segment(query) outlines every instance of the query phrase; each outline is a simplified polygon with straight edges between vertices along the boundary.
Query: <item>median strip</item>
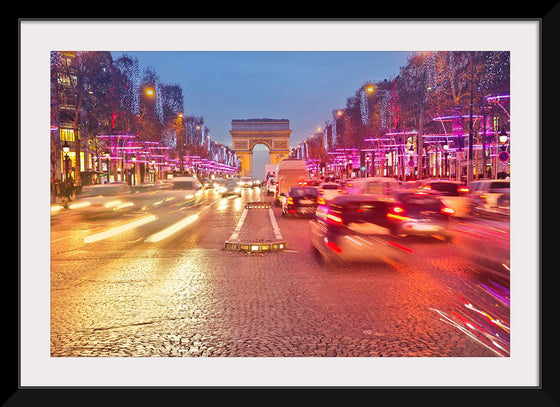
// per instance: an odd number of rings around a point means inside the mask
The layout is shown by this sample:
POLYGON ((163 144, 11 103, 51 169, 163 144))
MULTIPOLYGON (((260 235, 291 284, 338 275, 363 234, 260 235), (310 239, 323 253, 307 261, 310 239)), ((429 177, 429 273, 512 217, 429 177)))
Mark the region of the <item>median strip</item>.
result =
POLYGON ((274 213, 269 202, 259 201, 248 202, 231 236, 225 243, 225 249, 232 251, 255 252, 269 252, 280 251, 286 249, 286 242, 283 238, 275 218, 274 213), (261 209, 269 209, 265 212, 261 209))

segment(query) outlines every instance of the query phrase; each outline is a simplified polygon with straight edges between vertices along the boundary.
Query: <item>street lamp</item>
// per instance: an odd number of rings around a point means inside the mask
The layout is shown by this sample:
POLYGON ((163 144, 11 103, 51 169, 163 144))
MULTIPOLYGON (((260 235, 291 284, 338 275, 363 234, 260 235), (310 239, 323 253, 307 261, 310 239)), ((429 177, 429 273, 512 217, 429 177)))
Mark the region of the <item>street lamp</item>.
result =
POLYGON ((65 141, 62 147, 64 155, 64 166, 65 180, 67 180, 69 175, 70 170, 69 172, 70 159, 68 155, 69 151, 69 145, 67 141, 65 141))
POLYGON ((106 150, 104 155, 107 161, 106 160, 107 172, 107 178, 106 183, 109 183, 110 179, 110 159, 111 155, 109 151, 110 150, 106 150))
POLYGON ((136 157, 132 157, 132 184, 133 186, 136 185, 136 157))
POLYGON ((444 144, 443 147, 445 159, 445 177, 448 177, 448 154, 449 146, 448 144, 444 144))
POLYGON ((504 147, 508 140, 508 138, 507 134, 504 129, 501 130, 499 137, 499 143, 504 147))

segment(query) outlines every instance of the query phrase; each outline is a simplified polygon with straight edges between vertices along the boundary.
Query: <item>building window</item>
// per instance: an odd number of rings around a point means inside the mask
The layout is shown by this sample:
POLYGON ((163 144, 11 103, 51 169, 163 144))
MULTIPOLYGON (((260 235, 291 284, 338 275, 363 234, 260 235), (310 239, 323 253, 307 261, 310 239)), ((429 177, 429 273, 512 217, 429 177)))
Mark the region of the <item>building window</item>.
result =
POLYGON ((74 133, 74 129, 60 128, 60 140, 63 141, 75 141, 74 133))
POLYGON ((499 130, 499 116, 494 116, 493 119, 493 130, 494 132, 498 132, 499 130))

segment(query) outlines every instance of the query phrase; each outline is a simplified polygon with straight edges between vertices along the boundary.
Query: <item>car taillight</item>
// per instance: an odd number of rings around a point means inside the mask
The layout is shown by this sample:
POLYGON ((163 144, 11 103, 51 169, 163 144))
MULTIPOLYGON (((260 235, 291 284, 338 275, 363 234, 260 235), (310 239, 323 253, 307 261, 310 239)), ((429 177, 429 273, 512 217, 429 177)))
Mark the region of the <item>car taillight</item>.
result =
POLYGON ((328 247, 333 251, 338 253, 342 253, 342 249, 337 245, 333 242, 329 240, 329 241, 326 242, 327 247, 328 247))
POLYGON ((461 193, 465 194, 470 192, 469 188, 465 186, 459 186, 457 189, 459 193, 461 193))
POLYGON ((447 206, 442 206, 440 210, 442 214, 451 215, 455 213, 455 210, 453 208, 445 207, 447 206))
POLYGON ((389 211, 386 216, 391 219, 402 220, 410 220, 410 218, 405 216, 406 210, 403 208, 399 206, 393 206, 389 211))

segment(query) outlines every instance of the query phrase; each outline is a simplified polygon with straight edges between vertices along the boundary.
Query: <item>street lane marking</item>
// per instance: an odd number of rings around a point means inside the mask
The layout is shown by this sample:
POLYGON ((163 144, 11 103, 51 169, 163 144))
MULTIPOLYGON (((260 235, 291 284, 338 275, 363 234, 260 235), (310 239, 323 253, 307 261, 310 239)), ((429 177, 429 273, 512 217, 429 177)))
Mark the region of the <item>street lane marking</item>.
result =
POLYGON ((144 225, 158 219, 157 216, 152 214, 135 220, 114 228, 95 234, 88 236, 84 237, 84 243, 91 243, 106 239, 112 237, 136 227, 144 225))
POLYGON ((229 239, 229 241, 232 241, 237 239, 241 230, 247 214, 249 209, 245 208, 239 220, 235 230, 234 231, 229 239))
POLYGON ((269 213, 273 229, 274 234, 276 239, 283 240, 281 233, 275 218, 274 213, 272 208, 269 208, 269 213))

